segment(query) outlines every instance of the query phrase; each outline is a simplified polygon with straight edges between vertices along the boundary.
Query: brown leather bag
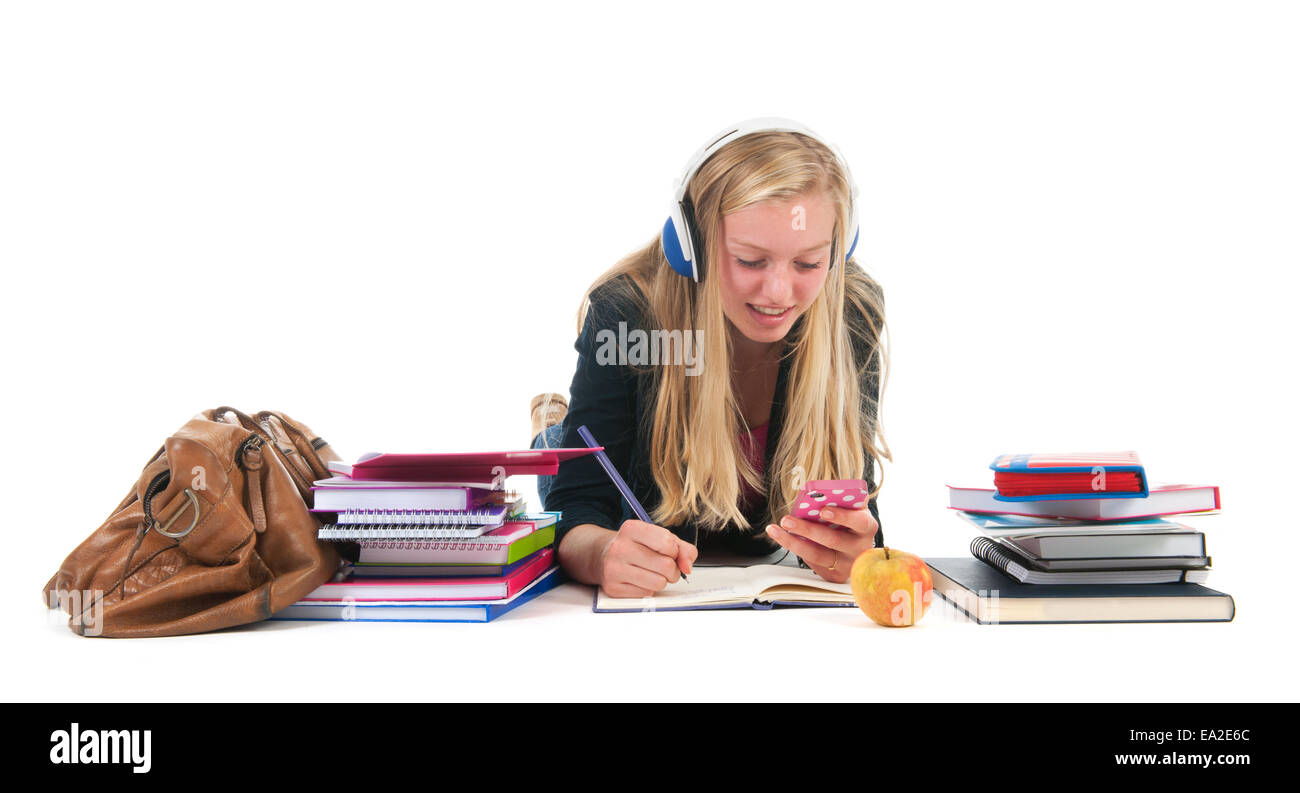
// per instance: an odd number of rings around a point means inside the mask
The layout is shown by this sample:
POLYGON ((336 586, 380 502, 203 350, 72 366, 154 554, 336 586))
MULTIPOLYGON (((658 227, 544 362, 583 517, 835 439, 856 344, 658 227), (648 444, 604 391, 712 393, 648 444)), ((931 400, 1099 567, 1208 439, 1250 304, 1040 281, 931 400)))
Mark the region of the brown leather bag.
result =
POLYGON ((136 484, 106 522, 69 555, 44 591, 47 605, 68 611, 70 628, 79 634, 112 637, 154 637, 211 631, 261 620, 299 600, 332 576, 340 561, 334 547, 315 538, 320 524, 309 511, 312 481, 330 476, 324 463, 340 458, 305 426, 278 412, 264 411, 253 417, 224 406, 197 415, 173 434, 145 467, 136 484))

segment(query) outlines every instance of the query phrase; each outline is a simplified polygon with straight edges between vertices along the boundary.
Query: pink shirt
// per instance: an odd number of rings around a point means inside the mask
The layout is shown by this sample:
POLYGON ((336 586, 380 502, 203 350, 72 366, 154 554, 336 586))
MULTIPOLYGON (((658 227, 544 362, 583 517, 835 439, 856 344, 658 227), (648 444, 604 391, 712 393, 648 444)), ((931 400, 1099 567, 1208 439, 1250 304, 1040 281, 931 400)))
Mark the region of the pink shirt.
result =
MULTIPOLYGON (((768 423, 752 428, 751 433, 740 433, 739 438, 741 447, 746 457, 761 475, 764 469, 765 456, 768 430, 768 423)), ((765 498, 765 494, 750 486, 742 481, 741 509, 746 511, 765 498)))

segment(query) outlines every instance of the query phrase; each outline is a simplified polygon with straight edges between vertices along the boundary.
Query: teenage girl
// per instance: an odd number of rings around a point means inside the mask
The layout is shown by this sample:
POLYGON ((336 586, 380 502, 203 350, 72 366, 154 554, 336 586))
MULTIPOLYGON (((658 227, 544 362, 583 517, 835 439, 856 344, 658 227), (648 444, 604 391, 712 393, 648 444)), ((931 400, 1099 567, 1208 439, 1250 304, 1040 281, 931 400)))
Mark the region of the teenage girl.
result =
POLYGON ((564 513, 555 533, 558 558, 569 577, 623 598, 651 595, 689 572, 701 551, 764 556, 785 548, 825 580, 844 582, 857 555, 882 543, 873 474, 875 463, 890 456, 877 424, 884 323, 882 290, 851 258, 858 234, 851 174, 836 150, 809 130, 789 120, 766 118, 733 125, 696 153, 677 186, 672 214, 659 237, 619 262, 590 286, 579 309, 578 361, 568 401, 547 393, 533 399, 534 446, 584 447, 576 428, 586 424, 655 522, 636 521, 617 490, 591 455, 564 463, 555 477, 538 477, 544 508, 564 513), (823 525, 788 514, 801 485, 809 479, 865 478, 873 493, 866 509, 825 509, 823 525))

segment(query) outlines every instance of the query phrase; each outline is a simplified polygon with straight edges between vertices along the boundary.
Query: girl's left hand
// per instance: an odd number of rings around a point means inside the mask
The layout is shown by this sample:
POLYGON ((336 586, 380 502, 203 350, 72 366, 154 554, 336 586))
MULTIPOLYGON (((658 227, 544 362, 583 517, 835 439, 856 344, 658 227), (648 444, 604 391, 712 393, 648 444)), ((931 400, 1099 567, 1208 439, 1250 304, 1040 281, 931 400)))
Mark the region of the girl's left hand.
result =
POLYGON ((851 566, 861 553, 874 547, 874 540, 879 524, 867 508, 853 509, 826 507, 819 510, 819 517, 835 525, 826 525, 792 516, 783 517, 780 527, 769 525, 766 533, 782 546, 802 558, 816 574, 828 581, 842 583, 848 580, 851 566))

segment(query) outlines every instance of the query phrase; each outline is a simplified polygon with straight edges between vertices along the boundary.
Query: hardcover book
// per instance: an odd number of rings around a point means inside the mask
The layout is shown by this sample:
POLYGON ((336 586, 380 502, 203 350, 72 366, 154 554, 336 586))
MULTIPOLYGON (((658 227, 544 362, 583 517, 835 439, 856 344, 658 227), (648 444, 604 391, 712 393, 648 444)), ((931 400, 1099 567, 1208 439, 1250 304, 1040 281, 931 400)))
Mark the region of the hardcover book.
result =
POLYGON ((1044 586, 1018 582, 979 559, 967 557, 926 560, 932 574, 935 593, 980 624, 1177 622, 1231 621, 1235 615, 1235 604, 1230 595, 1193 583, 1107 585, 1083 584, 1044 586))
POLYGON ((1011 501, 998 499, 996 490, 989 488, 949 486, 950 509, 970 512, 1037 517, 1075 518, 1098 521, 1142 518, 1166 515, 1211 511, 1220 509, 1219 487, 1214 486, 1170 485, 1151 486, 1145 498, 1079 498, 1011 501))
POLYGON ((512 596, 521 590, 552 565, 554 557, 553 549, 547 548, 537 553, 529 563, 504 576, 461 577, 445 578, 430 577, 418 578, 351 578, 336 582, 327 582, 308 594, 302 601, 339 601, 343 600, 372 601, 502 600, 512 596))
POLYGON ((372 480, 485 483, 494 487, 501 478, 514 475, 556 475, 560 463, 577 457, 594 453, 597 448, 558 448, 495 452, 411 454, 401 453, 368 453, 351 465, 332 461, 327 465, 332 472, 348 476, 355 480, 372 480))
POLYGON ((564 581, 561 569, 553 566, 511 597, 495 601, 377 601, 371 602, 349 601, 301 601, 273 615, 272 620, 337 621, 360 622, 489 622, 536 598, 564 581))

